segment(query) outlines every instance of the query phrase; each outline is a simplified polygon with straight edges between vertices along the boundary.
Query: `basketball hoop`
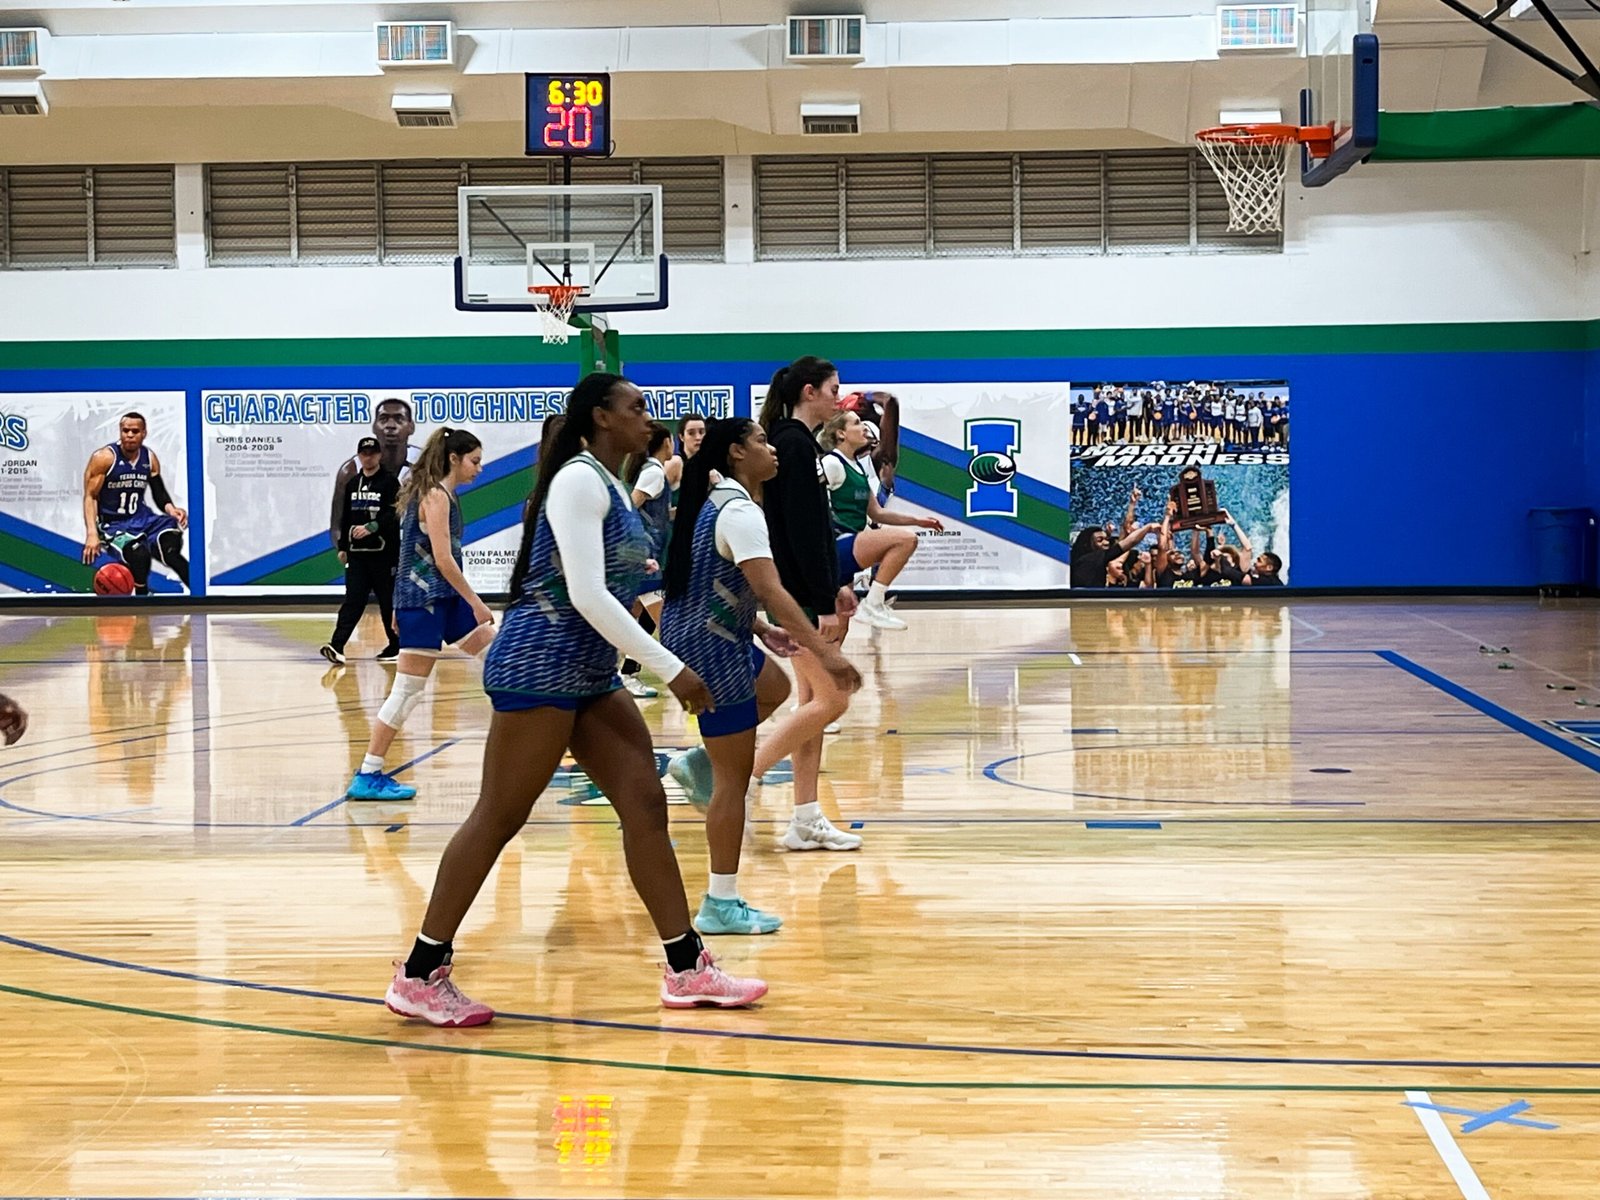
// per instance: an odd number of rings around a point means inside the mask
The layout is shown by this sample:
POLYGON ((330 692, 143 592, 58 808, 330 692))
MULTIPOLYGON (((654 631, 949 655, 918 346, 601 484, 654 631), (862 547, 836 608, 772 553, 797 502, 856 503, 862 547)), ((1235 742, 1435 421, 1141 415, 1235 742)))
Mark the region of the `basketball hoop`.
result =
POLYGON ((1326 158, 1332 149, 1333 133, 1330 127, 1275 124, 1247 124, 1207 128, 1196 134, 1200 150, 1219 179, 1229 205, 1229 231, 1250 234, 1281 231, 1283 199, 1292 146, 1305 144, 1313 158, 1326 158))
POLYGON ((544 344, 567 344, 571 333, 570 321, 577 298, 584 292, 583 286, 566 284, 529 285, 528 292, 545 300, 538 307, 541 320, 543 340, 544 344))

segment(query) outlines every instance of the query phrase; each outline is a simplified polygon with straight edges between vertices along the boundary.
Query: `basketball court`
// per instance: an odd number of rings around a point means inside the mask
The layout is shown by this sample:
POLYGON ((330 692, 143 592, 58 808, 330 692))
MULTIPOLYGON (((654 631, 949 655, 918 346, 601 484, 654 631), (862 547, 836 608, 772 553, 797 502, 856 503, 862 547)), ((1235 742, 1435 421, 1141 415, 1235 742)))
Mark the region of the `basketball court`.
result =
MULTIPOLYGON (((787 789, 779 775, 754 800, 744 890, 789 917, 773 938, 717 939, 730 960, 775 982, 755 1012, 663 1014, 655 1003, 652 932, 626 885, 615 820, 580 779, 558 779, 500 865, 457 944, 476 991, 506 1010, 492 1027, 452 1032, 400 1022, 378 1002, 387 967, 418 923, 441 847, 476 796, 487 705, 466 662, 449 660, 400 747, 421 800, 387 807, 339 798, 388 676, 372 662, 314 679, 326 618, 290 614, 14 617, 6 621, 5 677, 48 699, 0 779, 7 914, 0 954, 14 1072, 0 1112, 15 1141, 0 1176, 4 1195, 853 1195, 1448 1196, 1470 1168, 1486 1195, 1585 1196, 1600 1144, 1592 924, 1599 741, 1554 726, 1581 717, 1600 637, 1595 611, 1516 602, 1301 602, 916 611, 914 633, 871 635, 853 650, 869 684, 827 753, 823 802, 868 839, 860 855, 778 853, 787 789)), ((704 868, 703 821, 673 792, 672 826, 691 891, 704 868)), ((684 716, 659 699, 643 707, 661 752, 694 743, 684 716)))
MULTIPOLYGON (((1502 162, 1600 158, 1596 21, 1542 1, 1306 0, 1302 4, 1051 7, 1093 36, 1146 28, 1153 47, 1199 22, 1205 50, 1053 79, 1051 20, 1017 10, 940 14, 867 3, 865 19, 771 10, 623 29, 602 47, 585 16, 527 3, 420 13, 415 45, 362 5, 380 60, 367 75, 420 68, 382 127, 310 122, 244 153, 213 154, 222 126, 196 125, 166 194, 112 192, 112 175, 51 175, 40 187, 88 204, 87 248, 68 270, 38 247, 71 241, 24 185, 52 161, 38 141, 0 168, 0 301, 14 306, 18 343, 0 326, 0 450, 44 458, 71 405, 69 521, 34 519, 0 458, 0 691, 29 710, 27 736, 0 752, 0 1198, 1161 1197, 1590 1200, 1600 1164, 1600 605, 1591 560, 1523 567, 1526 511, 1575 514, 1600 455, 1593 424, 1543 425, 1525 438, 1516 400, 1565 388, 1593 407, 1593 320, 1498 310, 1546 293, 1600 294, 1583 271, 1599 178, 1578 166, 1569 246, 1533 238, 1471 256, 1476 231, 1547 198, 1514 189, 1502 162), (569 758, 506 850, 455 941, 456 970, 499 1014, 491 1025, 442 1030, 383 1004, 424 913, 441 852, 479 797, 489 706, 479 664, 446 653, 386 768, 419 791, 407 802, 357 802, 345 794, 396 669, 375 659, 390 637, 368 610, 346 664, 318 658, 330 632, 343 551, 329 544, 326 485, 354 451, 407 469, 429 428, 486 429, 484 476, 462 494, 468 563, 484 580, 508 575, 543 427, 580 373, 630 373, 657 418, 758 411, 773 369, 801 353, 835 354, 861 394, 906 379, 899 486, 889 506, 1001 531, 940 552, 945 576, 907 576, 903 632, 856 627, 844 646, 865 679, 823 758, 819 803, 859 853, 786 853, 778 844, 794 803, 784 762, 751 790, 742 893, 786 922, 779 934, 707 939, 730 971, 766 978, 770 993, 748 1010, 663 1010, 660 942, 629 881, 617 816, 569 758), (97 537, 81 554, 80 448, 140 409, 140 437, 164 453, 189 560, 137 561, 97 537), (1497 163, 1417 254, 1462 259, 1396 280, 1381 262, 1421 191, 1382 171, 1497 163), (70 338, 23 311, 70 308, 76 267, 117 265, 118 232, 163 203, 174 215, 172 260, 104 272, 70 338), (936 115, 1003 59, 1015 72, 1002 131, 941 128, 936 115), (528 171, 446 143, 427 155, 389 128, 468 131, 494 99, 501 155, 525 153, 528 171), (1343 415, 1382 373, 1422 414, 1343 415), (367 221, 334 194, 371 168, 372 251, 339 259, 367 221), (1054 288, 1088 304, 1089 319, 1029 325, 1054 288), (1369 290, 1317 256, 1374 244, 1369 290), (1029 125, 1041 89, 1103 114, 1029 125), (877 84, 867 67, 918 53, 934 78, 877 84), (1289 561, 1290 388, 1297 441, 1296 559, 1289 561), (689 90, 700 81, 728 110, 696 126, 689 90), (1270 291, 1363 313, 1314 319, 1270 291), (1224 545, 1251 586, 1212 587, 1224 545), (809 57, 828 86, 796 90, 785 80, 809 57), (1236 263, 1240 296, 1194 265, 1236 263), (289 313, 262 334, 231 309, 289 313)), ((0 73, 0 136, 13 112, 91 122, 150 95, 123 79, 73 112, 82 46, 49 70, 0 73)), ((0 27, 57 20, 60 44, 129 34, 199 36, 200 13, 0 12, 0 27)), ((671 835, 691 898, 707 887, 705 818, 666 777, 671 835)), ((639 701, 664 778, 670 757, 701 743, 666 686, 639 701)), ((207 19, 300 38, 297 6, 203 4, 207 19)), ((359 93, 298 58, 331 107, 360 111, 359 93)), ((240 86, 240 119, 291 101, 240 86)))

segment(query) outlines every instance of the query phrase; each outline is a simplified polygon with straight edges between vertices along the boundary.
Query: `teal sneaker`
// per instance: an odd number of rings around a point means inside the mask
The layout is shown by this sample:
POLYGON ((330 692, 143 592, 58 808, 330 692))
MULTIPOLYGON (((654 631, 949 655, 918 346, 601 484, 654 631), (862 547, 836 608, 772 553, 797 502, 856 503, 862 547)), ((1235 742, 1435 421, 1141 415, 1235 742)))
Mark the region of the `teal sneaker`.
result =
POLYGON ((357 772, 347 789, 346 796, 352 801, 395 801, 410 800, 416 796, 418 790, 413 786, 402 784, 383 772, 357 772))
POLYGON ((782 918, 752 907, 742 899, 716 899, 706 895, 694 923, 698 932, 705 934, 761 935, 776 932, 782 925, 782 918))
POLYGON ((701 747, 697 747, 672 758, 668 765, 667 773, 683 790, 690 803, 703 812, 708 808, 712 797, 714 776, 709 754, 701 747))

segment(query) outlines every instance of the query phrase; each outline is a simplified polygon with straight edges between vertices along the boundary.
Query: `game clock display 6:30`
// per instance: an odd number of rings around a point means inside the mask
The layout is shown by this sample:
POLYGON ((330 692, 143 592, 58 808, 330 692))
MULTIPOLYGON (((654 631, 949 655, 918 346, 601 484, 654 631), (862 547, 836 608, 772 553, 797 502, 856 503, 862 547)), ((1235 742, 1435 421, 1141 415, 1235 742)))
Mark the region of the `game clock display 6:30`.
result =
POLYGON ((526 74, 526 154, 530 156, 608 156, 611 152, 610 108, 611 90, 609 73, 549 75, 526 74))

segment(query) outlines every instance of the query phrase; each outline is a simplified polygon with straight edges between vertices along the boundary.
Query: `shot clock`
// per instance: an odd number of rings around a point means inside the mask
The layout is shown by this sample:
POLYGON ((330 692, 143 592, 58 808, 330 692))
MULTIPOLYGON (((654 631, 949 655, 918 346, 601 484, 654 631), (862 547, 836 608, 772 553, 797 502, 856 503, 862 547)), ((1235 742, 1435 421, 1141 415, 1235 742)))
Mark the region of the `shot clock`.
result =
POLYGON ((611 152, 611 83, 609 73, 557 74, 526 74, 526 156, 608 157, 611 152))

